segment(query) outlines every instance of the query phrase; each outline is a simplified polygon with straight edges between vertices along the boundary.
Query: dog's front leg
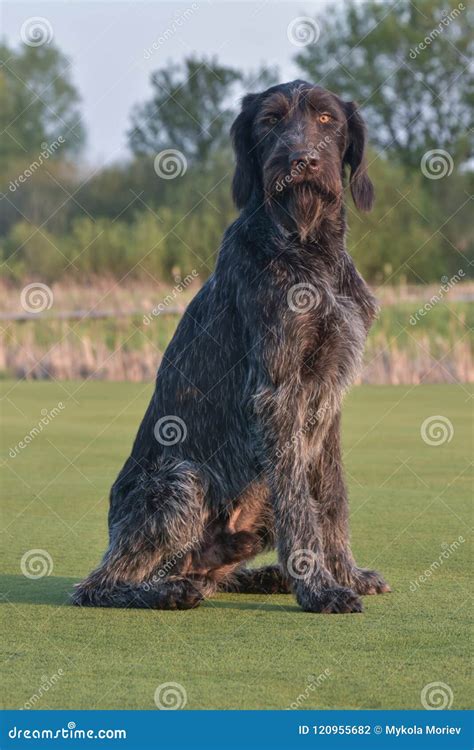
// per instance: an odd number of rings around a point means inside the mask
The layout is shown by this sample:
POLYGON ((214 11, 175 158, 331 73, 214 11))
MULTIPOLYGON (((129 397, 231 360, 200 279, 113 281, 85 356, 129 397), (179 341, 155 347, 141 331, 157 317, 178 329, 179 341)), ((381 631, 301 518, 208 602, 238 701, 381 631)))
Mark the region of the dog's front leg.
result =
POLYGON ((358 568, 355 562, 350 546, 348 517, 349 513, 347 491, 342 467, 340 427, 340 416, 338 412, 333 418, 326 433, 321 451, 312 463, 309 475, 310 491, 316 502, 325 556, 325 563, 339 584, 350 587, 360 595, 383 593, 390 591, 390 587, 377 571, 358 568))
POLYGON ((274 512, 276 537, 280 563, 284 572, 289 574, 290 581, 298 602, 305 611, 328 613, 360 612, 362 607, 361 601, 351 589, 339 586, 325 565, 324 548, 315 502, 310 492, 308 478, 308 451, 303 431, 304 417, 292 414, 291 405, 296 403, 289 392, 266 394, 260 403, 265 402, 261 413, 266 462, 274 512))

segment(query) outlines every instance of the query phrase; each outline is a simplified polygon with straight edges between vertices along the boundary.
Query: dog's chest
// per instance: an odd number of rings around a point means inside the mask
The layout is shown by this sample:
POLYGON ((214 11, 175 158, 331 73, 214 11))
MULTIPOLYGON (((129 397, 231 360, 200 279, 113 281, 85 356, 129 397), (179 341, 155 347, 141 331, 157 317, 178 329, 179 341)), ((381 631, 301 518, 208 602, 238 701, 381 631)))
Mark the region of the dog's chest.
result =
POLYGON ((291 374, 304 383, 314 387, 320 392, 329 390, 343 392, 352 384, 360 371, 366 335, 366 328, 361 302, 351 295, 351 289, 343 288, 336 269, 329 270, 323 260, 303 258, 304 264, 286 264, 275 279, 279 287, 280 308, 275 323, 284 339, 285 363, 286 373, 280 372, 284 380, 291 374))
POLYGON ((367 328, 367 311, 361 291, 342 281, 343 267, 335 261, 330 262, 321 254, 302 252, 285 253, 271 267, 271 272, 265 281, 271 285, 270 300, 262 309, 266 330, 271 329, 274 335, 267 339, 267 361, 271 378, 275 384, 290 384, 292 380, 299 387, 305 387, 309 399, 339 398, 355 380, 361 368, 367 328))
POLYGON ((351 385, 360 371, 366 335, 365 328, 360 308, 354 300, 324 287, 316 291, 314 306, 302 312, 294 311, 294 317, 290 324, 291 335, 297 344, 298 353, 295 363, 304 382, 313 382, 319 386, 345 390, 351 385))

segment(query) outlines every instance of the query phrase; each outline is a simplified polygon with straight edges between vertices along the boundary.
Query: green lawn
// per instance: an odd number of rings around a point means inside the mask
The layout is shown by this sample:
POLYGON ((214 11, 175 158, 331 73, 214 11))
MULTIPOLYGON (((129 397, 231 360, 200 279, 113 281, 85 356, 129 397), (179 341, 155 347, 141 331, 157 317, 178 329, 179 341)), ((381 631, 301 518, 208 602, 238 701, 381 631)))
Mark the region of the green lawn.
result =
POLYGON ((173 612, 77 609, 68 605, 67 596, 73 585, 97 563, 106 545, 107 492, 129 449, 153 386, 144 384, 100 383, 3 382, 3 476, 4 499, 3 590, 3 693, 7 708, 20 708, 37 694, 36 708, 154 709, 154 693, 159 684, 176 681, 187 691, 187 708, 286 708, 299 699, 300 708, 421 708, 420 692, 427 683, 444 682, 453 693, 453 708, 466 708, 470 705, 468 664, 470 475, 469 464, 471 454, 469 389, 463 386, 369 387, 355 389, 346 401, 344 425, 345 460, 351 496, 353 545, 360 565, 378 567, 394 587, 391 595, 364 598, 365 614, 340 616, 317 615, 300 612, 291 596, 258 596, 220 595, 193 611, 173 612), (425 444, 420 435, 422 421, 436 414, 450 419, 454 433, 450 441, 437 446, 425 444), (31 549, 46 550, 54 563, 51 574, 35 580, 22 575, 22 556, 31 549), (64 407, 28 446, 14 449, 41 419, 41 409, 52 410, 60 401, 64 407), (53 683, 48 690, 39 689, 45 677, 53 683), (417 578, 432 566, 424 583, 417 578))

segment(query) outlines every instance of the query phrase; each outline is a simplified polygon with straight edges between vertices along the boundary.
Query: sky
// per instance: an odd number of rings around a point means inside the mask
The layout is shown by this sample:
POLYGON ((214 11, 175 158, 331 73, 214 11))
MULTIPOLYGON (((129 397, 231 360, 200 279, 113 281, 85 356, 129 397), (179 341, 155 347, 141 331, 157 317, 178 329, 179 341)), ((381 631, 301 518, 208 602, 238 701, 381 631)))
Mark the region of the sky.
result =
POLYGON ((83 158, 90 164, 94 165, 120 161, 127 156, 126 133, 130 123, 130 112, 133 106, 150 97, 149 74, 170 60, 178 62, 191 53, 218 57, 219 62, 250 72, 258 69, 260 65, 278 66, 281 80, 289 80, 297 77, 297 69, 292 60, 300 48, 289 39, 288 26, 297 18, 308 16, 318 19, 326 11, 325 0, 309 2, 276 2, 267 0, 231 2, 224 0, 186 0, 182 2, 100 0, 92 2, 67 1, 45 2, 7 1, 2 4, 1 36, 14 48, 21 44, 21 27, 31 19, 39 17, 47 20, 53 36, 53 41, 71 61, 70 75, 82 98, 81 109, 88 137, 83 158))

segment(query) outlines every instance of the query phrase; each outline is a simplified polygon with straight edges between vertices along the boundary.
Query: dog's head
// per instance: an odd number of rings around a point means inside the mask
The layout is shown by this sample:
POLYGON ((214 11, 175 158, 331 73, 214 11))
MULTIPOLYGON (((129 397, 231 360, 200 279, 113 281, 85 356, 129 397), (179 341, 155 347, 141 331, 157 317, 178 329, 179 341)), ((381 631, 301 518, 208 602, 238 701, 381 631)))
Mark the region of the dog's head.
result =
POLYGON ((364 123, 354 102, 343 102, 338 96, 320 87, 299 80, 275 86, 260 94, 249 94, 244 98, 241 111, 232 126, 231 133, 236 154, 236 167, 233 183, 233 195, 238 208, 244 207, 253 196, 262 201, 284 226, 299 233, 302 238, 308 237, 324 218, 340 215, 343 197, 343 185, 345 166, 350 170, 349 182, 355 206, 361 210, 371 210, 374 197, 373 187, 366 170, 365 151, 366 136, 364 123))

